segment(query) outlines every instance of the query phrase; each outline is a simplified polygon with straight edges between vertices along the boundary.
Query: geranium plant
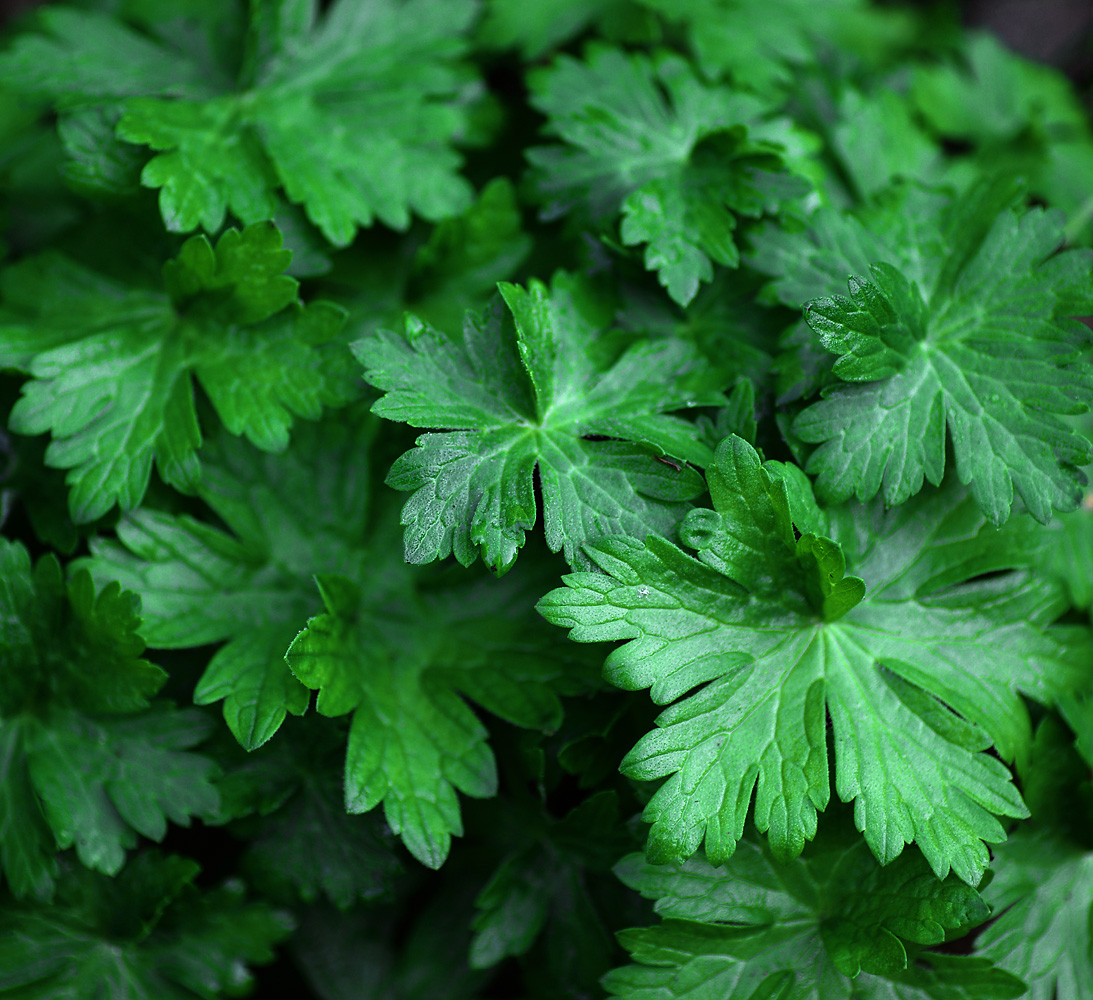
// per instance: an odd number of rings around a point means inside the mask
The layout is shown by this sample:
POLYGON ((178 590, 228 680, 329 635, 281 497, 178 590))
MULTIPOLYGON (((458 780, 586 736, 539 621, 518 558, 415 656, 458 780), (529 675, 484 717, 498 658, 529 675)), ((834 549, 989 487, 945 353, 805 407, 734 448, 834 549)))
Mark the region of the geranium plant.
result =
POLYGON ((960 24, 954 9, 826 0, 66 0, 9 22, 0 49, 0 385, 4 409, 0 602, 0 997, 118 1000, 232 996, 470 1000, 623 997, 632 1000, 1089 1000, 1093 995, 1093 507, 1087 413, 1093 401, 1093 130, 1079 85, 960 24))

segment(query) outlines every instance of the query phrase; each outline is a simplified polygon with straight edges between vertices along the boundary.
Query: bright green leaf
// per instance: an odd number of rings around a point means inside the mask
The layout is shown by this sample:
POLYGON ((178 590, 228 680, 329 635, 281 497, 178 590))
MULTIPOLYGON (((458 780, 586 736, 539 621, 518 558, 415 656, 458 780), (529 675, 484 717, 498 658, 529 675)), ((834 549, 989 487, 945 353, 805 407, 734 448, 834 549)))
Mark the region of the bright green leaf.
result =
POLYGON ((349 813, 365 813, 382 802, 387 823, 423 864, 437 869, 448 855, 451 836, 463 834, 457 791, 479 798, 496 794, 497 770, 485 727, 464 699, 469 698, 506 720, 528 728, 553 729, 562 718, 555 688, 573 690, 565 678, 566 652, 551 650, 547 634, 531 635, 524 617, 531 600, 515 581, 463 580, 458 590, 413 590, 414 577, 404 563, 377 562, 378 551, 362 573, 362 584, 341 576, 326 575, 315 578, 328 612, 312 618, 290 646, 285 657, 295 676, 307 687, 318 690, 317 711, 325 716, 352 714, 345 768, 345 803, 349 813))
POLYGON ((979 186, 959 198, 911 186, 898 187, 855 216, 821 209, 804 239, 768 230, 757 240, 756 267, 775 277, 770 290, 784 303, 802 305, 819 344, 834 356, 834 383, 793 422, 796 436, 819 445, 807 462, 824 497, 869 499, 880 492, 888 505, 900 504, 928 482, 939 484, 945 468, 947 431, 951 439, 957 474, 995 525, 1008 518, 1015 493, 1038 520, 1048 522, 1054 510, 1071 510, 1079 503, 1085 478, 1076 467, 1093 458, 1089 443, 1055 415, 1084 413, 1093 397, 1093 383, 1077 362, 1089 338, 1087 328, 1069 318, 1093 309, 1090 252, 1058 250, 1063 236, 1057 215, 1035 210, 1020 214, 1009 209, 1014 187, 1006 182, 979 186), (851 296, 818 297, 845 285, 849 277, 851 296))
POLYGON ((982 752, 993 743, 1004 759, 1026 755, 1031 736, 1019 690, 1046 702, 1072 685, 1089 640, 1081 631, 1044 629, 1063 610, 1057 591, 1019 571, 972 583, 973 576, 1026 567, 1036 527, 1022 520, 1001 534, 987 524, 960 490, 947 489, 886 513, 877 505, 827 513, 815 505, 807 480, 795 468, 761 461, 746 442, 733 437, 722 444, 707 475, 715 509, 692 511, 680 532, 696 559, 655 535, 642 542, 620 537, 585 547, 600 573, 575 573, 539 603, 540 612, 580 642, 628 640, 606 660, 607 679, 626 689, 650 688, 654 702, 670 706, 621 764, 624 774, 646 780, 666 779, 646 807, 652 860, 687 858, 702 844, 715 864, 732 857, 755 789, 754 819, 782 858, 799 855, 830 795, 826 717, 834 731, 834 781, 840 799, 855 802, 855 820, 879 860, 889 862, 914 840, 940 877, 952 870, 975 885, 989 862, 984 843, 1005 839, 996 816, 1024 816, 1027 812, 1001 761, 982 752))
POLYGON ((1089 331, 1068 317, 1072 294, 1090 284, 1091 257, 1073 251, 1053 256, 1063 236, 1056 220, 1035 210, 1021 217, 1008 212, 999 217, 976 252, 947 287, 920 289, 888 264, 874 264, 869 278, 851 277, 850 296, 813 300, 806 307, 806 319, 829 351, 839 355, 833 371, 845 384, 829 387, 822 401, 807 408, 794 422, 794 431, 805 441, 822 444, 809 459, 808 470, 819 474, 819 488, 837 501, 853 495, 864 501, 882 491, 886 504, 897 505, 922 488, 924 478, 936 486, 944 475, 946 428, 950 434, 957 474, 995 525, 1007 520, 1015 491, 1033 516, 1046 523, 1054 509, 1071 511, 1080 503, 1085 477, 1076 467, 1093 459, 1091 444, 1055 416, 1085 412, 1093 400, 1093 381, 1078 363, 1089 331))

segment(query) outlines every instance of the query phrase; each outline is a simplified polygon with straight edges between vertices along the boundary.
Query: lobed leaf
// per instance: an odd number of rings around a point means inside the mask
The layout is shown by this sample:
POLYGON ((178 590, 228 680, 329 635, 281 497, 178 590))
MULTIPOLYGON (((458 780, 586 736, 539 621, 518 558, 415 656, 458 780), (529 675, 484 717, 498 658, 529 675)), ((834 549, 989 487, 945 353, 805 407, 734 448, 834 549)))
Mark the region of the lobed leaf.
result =
POLYGON ((999 537, 959 490, 950 489, 888 512, 860 506, 829 513, 814 505, 806 479, 778 463, 761 464, 753 448, 737 437, 720 445, 707 477, 715 509, 692 511, 680 532, 693 557, 663 539, 613 538, 586 548, 601 573, 574 573, 539 603, 540 612, 580 642, 624 640, 605 662, 607 679, 628 690, 649 687, 654 702, 669 706, 622 762, 623 773, 644 780, 665 779, 644 810, 652 828, 647 852, 653 861, 687 858, 702 844, 714 864, 733 856, 755 790, 754 820, 780 858, 795 858, 813 835, 830 795, 826 716, 834 732, 834 783, 840 799, 855 802, 855 821, 879 860, 888 863, 914 840, 940 878, 952 870, 975 885, 990 860, 982 841, 999 842, 1005 834, 996 818, 1028 814, 1002 763, 982 752, 993 744, 1005 760, 1026 756, 1032 735, 1020 691, 1047 703, 1077 681, 1082 636, 1045 628, 1061 609, 1058 592, 1015 571, 1026 565, 1032 537, 1024 523, 999 537), (1000 573, 993 581, 971 581, 983 572, 1000 573))
POLYGON ((497 571, 509 569, 538 515, 532 480, 536 469, 543 487, 544 527, 549 548, 580 562, 580 542, 623 530, 635 534, 668 533, 701 486, 691 469, 656 461, 659 454, 702 464, 709 455, 694 426, 666 413, 721 400, 716 372, 703 372, 694 353, 679 342, 636 342, 603 371, 593 355, 597 332, 581 314, 568 280, 559 276, 551 293, 537 283, 526 291, 516 286, 500 286, 510 319, 499 302, 481 318, 468 316, 460 343, 412 321, 403 335, 384 332, 353 345, 367 380, 385 393, 372 412, 419 427, 453 428, 445 433, 427 433, 392 466, 388 484, 413 493, 403 510, 407 559, 418 564, 452 555, 465 566, 479 556, 497 571), (604 435, 619 441, 587 440, 604 435))

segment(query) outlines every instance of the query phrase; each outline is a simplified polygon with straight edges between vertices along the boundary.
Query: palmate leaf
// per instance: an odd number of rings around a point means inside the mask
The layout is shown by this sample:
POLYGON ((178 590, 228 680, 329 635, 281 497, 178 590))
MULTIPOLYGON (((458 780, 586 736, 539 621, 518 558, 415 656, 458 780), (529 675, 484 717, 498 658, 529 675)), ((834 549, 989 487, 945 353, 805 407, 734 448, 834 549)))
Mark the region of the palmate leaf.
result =
POLYGON ((372 412, 419 427, 452 428, 446 433, 427 433, 392 466, 388 484, 413 493, 404 510, 406 559, 420 564, 452 554, 465 566, 479 557, 497 570, 510 568, 538 514, 533 485, 536 468, 542 485, 546 542, 552 551, 563 550, 570 562, 582 560, 580 545, 585 540, 621 532, 642 537, 649 532, 670 533, 690 500, 702 490, 701 478, 679 461, 704 464, 710 455, 695 426, 666 412, 724 401, 716 371, 703 370, 696 352, 679 341, 636 342, 609 365, 597 362, 600 333, 581 312, 573 281, 559 275, 550 293, 536 282, 528 289, 502 284, 503 300, 480 318, 468 316, 460 342, 412 321, 403 335, 384 332, 353 345, 369 382, 386 392, 372 412), (656 461, 660 454, 678 460, 672 464, 656 461), (619 440, 586 440, 594 436, 619 440))
POLYGON ((761 996, 786 1000, 828 1000, 837 996, 860 1000, 1007 1000, 1023 995, 1024 983, 984 960, 923 951, 922 946, 938 945, 982 922, 990 912, 978 893, 952 876, 939 882, 920 855, 909 853, 882 868, 858 839, 826 835, 802 858, 787 864, 776 862, 766 848, 746 840, 728 863, 714 868, 701 856, 664 865, 649 864, 640 854, 626 857, 615 870, 625 883, 654 901, 661 924, 622 932, 619 938, 638 964, 612 971, 603 982, 610 995, 636 1000, 704 999, 753 1000, 761 996))
POLYGON ((291 257, 272 223, 259 223, 241 231, 227 230, 213 247, 203 236, 191 238, 164 268, 164 293, 129 287, 54 254, 31 259, 8 270, 4 280, 5 303, 0 315, 0 366, 20 369, 30 376, 10 417, 10 429, 26 434, 53 433, 45 462, 68 470, 69 506, 75 522, 93 521, 118 504, 124 512, 140 505, 154 462, 165 481, 190 492, 201 478, 197 450, 202 442, 191 381, 195 377, 227 429, 272 452, 285 448, 294 416, 317 419, 324 405, 344 401, 349 390, 333 349, 345 315, 339 307, 321 301, 304 306, 297 299, 298 283, 283 273, 291 257))
POLYGON ((458 61, 475 7, 471 0, 341 0, 320 16, 315 0, 280 0, 252 5, 243 68, 203 64, 195 54, 139 32, 110 15, 57 6, 40 13, 41 34, 24 34, 0 60, 0 82, 14 90, 51 100, 61 107, 92 104, 120 114, 115 133, 122 139, 157 151, 142 171, 142 184, 160 190, 160 208, 167 228, 185 233, 199 226, 215 233, 229 211, 246 224, 273 217, 278 212, 279 191, 303 206, 309 219, 336 245, 348 245, 359 225, 370 226, 375 219, 398 229, 407 228, 412 212, 433 220, 457 213, 470 201, 470 186, 456 173, 461 162, 450 143, 466 125, 467 112, 456 98, 470 74, 458 61))
POLYGON ((204 715, 149 701, 167 677, 163 671, 140 658, 145 645, 137 632, 139 599, 112 582, 96 593, 89 573, 79 570, 66 585, 56 559, 47 555, 34 568, 21 545, 0 539, 2 633, 0 643, 0 868, 14 897, 47 899, 53 894, 56 850, 74 847, 81 863, 109 875, 117 874, 139 834, 158 841, 166 835, 167 821, 188 825, 192 816, 210 817, 218 807, 214 762, 189 750, 208 735, 210 727, 204 715))
POLYGON ((192 884, 200 869, 194 861, 147 852, 137 857, 113 880, 75 866, 67 867, 59 883, 56 903, 48 907, 0 901, 0 992, 29 1000, 47 1000, 63 996, 72 1000, 188 1000, 237 992, 254 984, 249 965, 268 963, 274 957, 273 946, 291 931, 291 918, 263 903, 247 902, 238 881, 210 891, 200 891, 192 884))
POLYGON ((451 836, 463 834, 457 791, 475 797, 491 797, 497 790, 496 766, 484 726, 464 699, 470 699, 501 718, 526 728, 555 729, 562 718, 558 692, 573 693, 588 685, 573 673, 574 662, 540 630, 529 630, 525 616, 533 601, 526 584, 512 577, 502 585, 490 578, 460 576, 458 586, 440 590, 414 589, 415 576, 389 547, 374 553, 358 583, 341 576, 316 577, 327 611, 310 619, 285 654, 290 668, 303 684, 318 691, 317 712, 333 717, 352 713, 345 767, 345 804, 350 813, 364 813, 383 802, 385 821, 421 862, 436 869, 447 858, 451 836))
POLYGON ((221 435, 204 448, 204 475, 197 493, 229 528, 230 533, 188 516, 175 516, 152 510, 136 511, 118 524, 116 541, 100 537, 91 543, 93 557, 87 564, 96 580, 117 580, 142 595, 145 638, 155 648, 188 648, 214 642, 227 642, 211 658, 194 693, 195 701, 204 705, 223 699, 224 719, 240 744, 251 751, 274 736, 287 714, 301 715, 307 708, 309 694, 284 663, 284 654, 305 619, 320 608, 312 578, 316 572, 357 574, 371 501, 369 447, 375 426, 365 413, 350 409, 319 423, 299 428, 289 449, 281 454, 262 453, 241 440, 221 435))
POLYGON ((1016 569, 1029 565, 1039 539, 1032 522, 1020 521, 1000 533, 988 525, 960 489, 945 489, 886 513, 876 504, 827 513, 816 506, 806 479, 793 467, 761 462, 750 444, 733 437, 722 443, 707 476, 715 510, 694 510, 680 532, 696 559, 660 537, 611 539, 585 548, 602 573, 575 573, 538 605, 547 620, 569 628, 576 641, 629 640, 607 658, 606 677, 621 688, 650 688, 655 703, 671 705, 622 763, 624 774, 645 780, 666 779, 646 807, 652 861, 689 857, 702 843, 713 864, 733 855, 755 789, 754 821, 781 858, 795 857, 812 836, 830 794, 825 714, 833 726, 835 787, 841 800, 855 802, 855 820, 878 859, 887 864, 914 840, 940 878, 951 870, 975 885, 989 862, 984 843, 1005 839, 997 818, 1028 814, 1001 761, 982 752, 992 745, 1006 761, 1026 755, 1030 740, 1028 717, 1018 691, 1048 702, 1072 684, 1089 639, 1082 630, 1045 628, 1065 607, 1056 589, 1016 569), (973 582, 973 576, 997 571, 994 579, 973 582))
MULTIPOLYGON (((1020 214, 1005 207, 1007 186, 999 184, 958 201, 924 192, 903 194, 894 203, 925 210, 898 249, 891 236, 865 229, 856 219, 829 213, 816 218, 808 247, 796 262, 783 254, 789 244, 773 235, 761 246, 757 264, 772 273, 783 273, 774 286, 784 302, 817 288, 819 275, 845 266, 850 275, 850 297, 811 298, 805 305, 806 319, 826 349, 838 356, 832 371, 838 380, 796 418, 792 429, 803 441, 819 444, 806 464, 825 498, 867 500, 881 492, 887 505, 898 505, 921 489, 924 481, 940 484, 946 461, 946 431, 950 434, 957 475, 992 522, 999 525, 1009 517, 1015 493, 1036 519, 1047 523, 1054 510, 1071 510, 1079 504, 1086 479, 1077 467, 1093 459, 1090 443, 1056 416, 1086 412, 1093 399, 1093 380, 1078 362, 1090 332, 1070 317, 1093 310, 1093 251, 1056 251, 1063 239, 1060 217, 1037 209, 1020 214)), ((867 221, 880 222, 886 213, 876 212, 867 221)))
MULTIPOLYGON (((802 310, 807 302, 846 288, 849 275, 867 275, 872 264, 882 260, 897 268, 909 281, 927 289, 936 281, 942 263, 954 244, 975 250, 1000 210, 1015 203, 1021 192, 1015 182, 977 186, 955 200, 950 192, 915 183, 899 183, 878 192, 868 201, 845 213, 824 206, 812 215, 804 234, 765 225, 751 237, 754 249, 749 263, 772 279, 763 295, 793 309, 802 310)), ((798 400, 837 378, 831 372, 835 359, 803 320, 783 345, 784 353, 777 361, 782 373, 779 392, 782 401, 798 400)), ((958 254, 951 263, 959 264, 963 257, 958 254)))
POLYGON ((807 192, 808 185, 783 172, 779 125, 761 121, 767 105, 754 96, 703 83, 685 61, 671 54, 652 59, 603 48, 593 50, 584 63, 562 55, 550 69, 537 71, 530 79, 534 105, 549 117, 547 129, 566 144, 528 149, 535 184, 550 217, 575 210, 601 225, 622 211, 621 238, 626 245, 645 244, 645 267, 656 272, 674 300, 685 305, 694 298, 700 283, 713 278, 713 263, 736 268, 740 259, 734 236, 738 216, 756 218, 807 192))
POLYGON ((496 769, 483 726, 463 697, 518 725, 550 730, 561 720, 558 693, 583 688, 573 670, 581 661, 555 643, 546 625, 529 629, 523 619, 534 602, 533 591, 517 580, 490 587, 476 576, 437 580, 406 565, 388 527, 390 506, 371 516, 368 448, 375 426, 366 413, 348 409, 307 431, 285 455, 271 457, 230 439, 216 442, 201 494, 233 533, 191 518, 141 511, 119 524, 119 542, 96 541, 91 568, 102 579, 114 575, 141 589, 147 600, 150 642, 175 648, 228 640, 211 660, 194 693, 199 703, 225 699, 225 719, 242 746, 255 749, 274 735, 288 713, 300 714, 308 708, 308 688, 321 690, 316 709, 328 717, 354 713, 345 765, 344 803, 350 813, 364 813, 384 800, 387 821, 422 861, 437 867, 447 854, 450 835, 462 831, 456 789, 481 797, 494 793, 496 769), (330 613, 307 619, 326 602, 330 613))

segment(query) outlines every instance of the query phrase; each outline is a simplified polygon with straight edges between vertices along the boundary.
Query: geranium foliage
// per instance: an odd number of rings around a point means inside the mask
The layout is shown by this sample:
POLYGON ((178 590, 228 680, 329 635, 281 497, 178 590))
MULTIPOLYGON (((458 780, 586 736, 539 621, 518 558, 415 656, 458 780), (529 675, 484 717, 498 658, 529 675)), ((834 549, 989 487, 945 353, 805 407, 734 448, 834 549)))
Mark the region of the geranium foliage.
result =
POLYGON ((0 26, 0 782, 0 1000, 188 1000, 247 995, 298 1000, 1089 1000, 1093 995, 1093 441, 1093 134, 1089 80, 1031 60, 973 25, 984 4, 844 0, 41 0, 0 26))

